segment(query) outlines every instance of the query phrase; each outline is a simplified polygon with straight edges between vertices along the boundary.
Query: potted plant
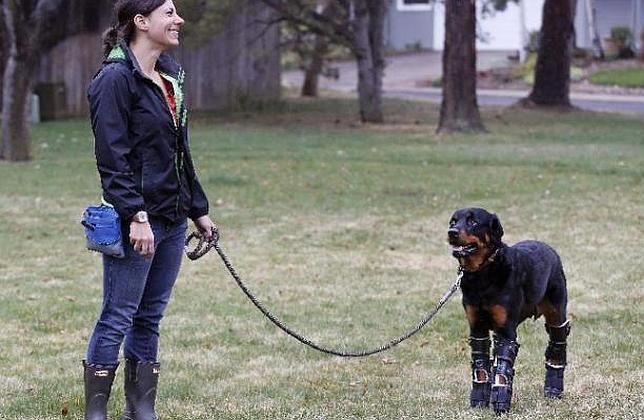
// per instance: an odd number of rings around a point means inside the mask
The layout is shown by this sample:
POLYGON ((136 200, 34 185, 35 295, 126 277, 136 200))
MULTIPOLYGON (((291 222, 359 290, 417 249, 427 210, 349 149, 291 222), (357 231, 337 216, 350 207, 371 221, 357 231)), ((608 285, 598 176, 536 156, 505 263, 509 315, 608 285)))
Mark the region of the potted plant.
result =
POLYGON ((610 42, 606 42, 606 47, 605 52, 608 57, 616 58, 632 58, 634 54, 632 49, 633 37, 631 30, 625 26, 618 26, 611 28, 610 39, 609 37, 610 42))

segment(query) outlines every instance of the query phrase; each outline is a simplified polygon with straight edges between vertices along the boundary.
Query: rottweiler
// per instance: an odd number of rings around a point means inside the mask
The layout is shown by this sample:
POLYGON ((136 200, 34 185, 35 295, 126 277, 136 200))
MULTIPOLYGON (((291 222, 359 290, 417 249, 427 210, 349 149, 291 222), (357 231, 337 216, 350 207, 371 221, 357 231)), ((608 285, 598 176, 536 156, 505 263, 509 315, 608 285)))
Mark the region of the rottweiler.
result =
POLYGON ((566 343, 571 327, 567 315, 567 294, 566 281, 560 257, 555 250, 545 243, 529 240, 509 246, 502 242, 504 231, 499 219, 496 215, 480 208, 465 208, 456 211, 449 221, 448 241, 452 248, 452 255, 458 259, 462 273, 461 286, 464 307, 470 330, 469 344, 471 348, 472 387, 470 394, 470 406, 476 408, 491 406, 497 414, 509 411, 511 405, 514 364, 519 348, 517 337, 517 326, 529 317, 536 319, 543 314, 549 339, 545 352, 545 374, 544 397, 559 398, 564 390, 564 370, 566 366, 566 343), (493 337, 493 357, 490 358, 490 330, 493 337))

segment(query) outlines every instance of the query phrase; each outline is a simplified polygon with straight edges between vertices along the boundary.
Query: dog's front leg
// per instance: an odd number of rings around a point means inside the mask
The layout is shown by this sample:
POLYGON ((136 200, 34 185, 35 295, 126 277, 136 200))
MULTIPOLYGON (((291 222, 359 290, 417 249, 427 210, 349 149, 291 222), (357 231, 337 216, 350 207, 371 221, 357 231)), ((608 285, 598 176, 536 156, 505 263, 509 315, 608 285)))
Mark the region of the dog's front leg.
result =
POLYGON ((511 406, 512 392, 512 385, 514 374, 514 364, 519 348, 519 343, 515 341, 495 333, 494 336, 494 365, 492 370, 493 378, 493 383, 491 389, 490 400, 494 410, 498 414, 508 412, 511 406))
POLYGON ((491 376, 490 346, 491 342, 489 336, 489 331, 485 330, 485 336, 481 337, 482 332, 471 332, 472 334, 469 338, 469 344, 471 348, 472 389, 470 395, 470 406, 473 408, 483 408, 488 407, 490 398, 491 376))
POLYGON ((476 306, 464 302, 464 307, 468 320, 470 331, 470 336, 468 341, 471 348, 471 360, 472 386, 470 394, 470 406, 473 408, 481 408, 488 407, 489 403, 491 382, 490 339, 489 324, 484 321, 480 315, 480 309, 476 306))

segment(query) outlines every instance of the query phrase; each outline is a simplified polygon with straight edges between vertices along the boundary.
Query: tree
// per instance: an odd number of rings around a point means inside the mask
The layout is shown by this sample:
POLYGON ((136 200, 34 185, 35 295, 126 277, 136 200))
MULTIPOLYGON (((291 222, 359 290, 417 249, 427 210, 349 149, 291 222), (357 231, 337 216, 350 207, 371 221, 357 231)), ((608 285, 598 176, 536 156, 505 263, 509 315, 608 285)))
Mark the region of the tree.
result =
POLYGON ((466 132, 485 131, 478 108, 476 92, 476 7, 475 0, 445 0, 445 41, 443 55, 443 96, 437 133, 466 132))
MULTIPOLYGON (((5 65, 7 60, 8 51, 8 47, 6 29, 4 18, 4 0, 0 0, 0 75, 4 74, 5 65)), ((0 130, 0 160, 3 159, 4 153, 4 143, 2 140, 2 133, 0 130)), ((2 79, 0 79, 0 118, 1 118, 3 87, 2 79)), ((1 125, 0 128, 1 131, 1 125)))
POLYGON ((384 34, 383 29, 388 0, 339 0, 335 1, 338 12, 333 16, 326 16, 315 9, 315 1, 307 0, 261 0, 266 4, 274 9, 279 15, 279 20, 293 22, 303 26, 313 33, 327 37, 330 41, 346 46, 355 57, 358 70, 358 90, 360 114, 362 122, 374 122, 378 123, 383 121, 382 102, 382 79, 385 65, 384 54, 384 34))
POLYGON ((31 158, 30 135, 28 116, 34 75, 39 63, 41 54, 48 51, 65 38, 94 25, 96 13, 110 5, 108 0, 95 1, 90 4, 81 0, 2 0, 2 8, 7 44, 3 75, 2 104, 2 124, 0 133, 2 137, 1 158, 13 161, 27 160, 31 158))
MULTIPOLYGON (((325 69, 327 59, 331 52, 332 48, 338 45, 331 43, 328 37, 324 35, 313 33, 306 27, 296 22, 287 20, 282 29, 282 45, 297 55, 298 66, 304 73, 304 80, 301 89, 301 95, 309 97, 318 97, 319 78, 325 69)), ((319 10, 323 18, 330 20, 336 19, 342 11, 337 2, 332 0, 316 0, 316 9, 319 10)))
POLYGON ((519 102, 526 106, 533 105, 570 108, 571 104, 569 99, 570 83, 570 71, 574 34, 574 20, 576 5, 576 0, 545 0, 543 8, 541 35, 535 72, 535 82, 530 95, 519 102))

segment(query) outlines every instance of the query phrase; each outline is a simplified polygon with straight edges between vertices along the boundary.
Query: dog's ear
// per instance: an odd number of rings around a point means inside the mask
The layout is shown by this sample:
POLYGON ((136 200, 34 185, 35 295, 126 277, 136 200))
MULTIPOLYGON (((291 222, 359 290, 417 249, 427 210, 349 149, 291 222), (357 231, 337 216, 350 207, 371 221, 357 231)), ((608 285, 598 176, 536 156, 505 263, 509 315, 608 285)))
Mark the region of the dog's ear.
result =
POLYGON ((501 238, 503 237, 504 233, 504 231, 499 219, 497 215, 496 214, 492 214, 489 225, 490 225, 490 230, 492 234, 493 238, 495 242, 501 242, 501 238))

